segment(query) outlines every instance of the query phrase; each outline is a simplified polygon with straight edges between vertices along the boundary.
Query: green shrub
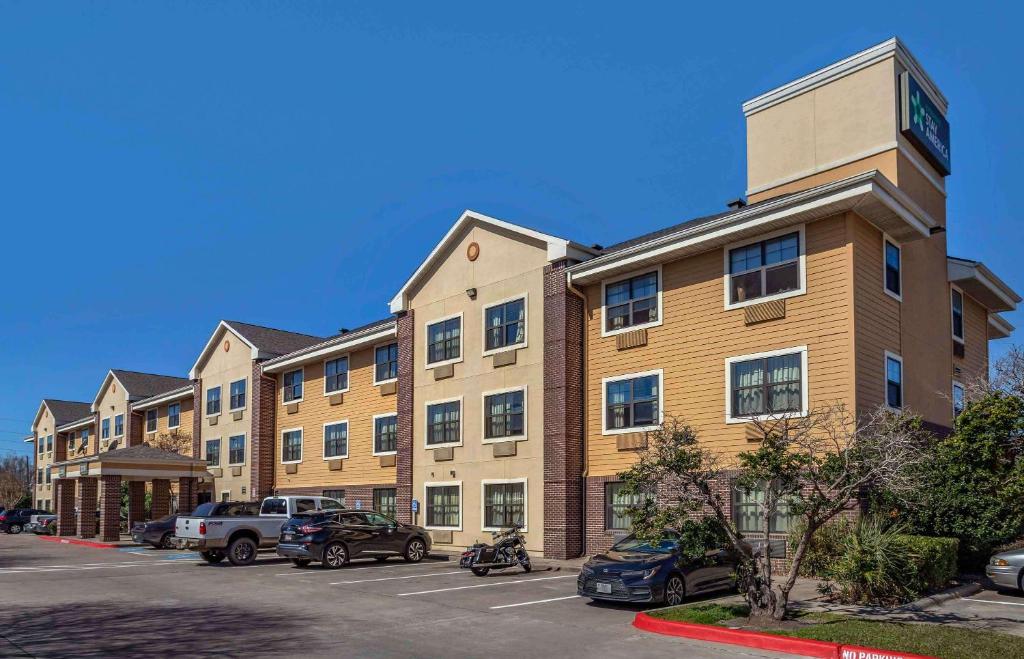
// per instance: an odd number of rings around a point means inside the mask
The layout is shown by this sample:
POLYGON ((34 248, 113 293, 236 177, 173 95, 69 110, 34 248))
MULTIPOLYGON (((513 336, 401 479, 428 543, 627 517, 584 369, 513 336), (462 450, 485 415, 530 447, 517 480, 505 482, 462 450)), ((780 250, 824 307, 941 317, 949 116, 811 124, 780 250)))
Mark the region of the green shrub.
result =
MULTIPOLYGON (((800 576, 826 578, 831 564, 840 553, 843 540, 852 530, 853 524, 848 518, 837 518, 817 530, 812 536, 799 570, 800 576)), ((790 556, 795 551, 800 539, 803 535, 804 523, 800 520, 789 533, 790 556)))
POLYGON ((912 569, 909 575, 908 588, 917 595, 943 588, 957 575, 959 541, 954 538, 941 538, 911 535, 902 535, 896 540, 910 560, 912 569))

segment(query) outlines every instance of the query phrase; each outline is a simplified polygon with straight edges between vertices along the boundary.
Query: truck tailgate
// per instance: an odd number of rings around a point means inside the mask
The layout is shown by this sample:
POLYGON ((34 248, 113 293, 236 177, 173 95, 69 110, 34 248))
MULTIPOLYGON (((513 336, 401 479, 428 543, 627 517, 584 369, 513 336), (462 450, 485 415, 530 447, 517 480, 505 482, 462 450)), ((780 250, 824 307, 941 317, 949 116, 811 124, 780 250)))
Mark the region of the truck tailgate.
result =
POLYGON ((175 526, 175 537, 183 539, 200 539, 205 536, 200 535, 199 530, 199 526, 203 518, 189 517, 178 517, 175 526))

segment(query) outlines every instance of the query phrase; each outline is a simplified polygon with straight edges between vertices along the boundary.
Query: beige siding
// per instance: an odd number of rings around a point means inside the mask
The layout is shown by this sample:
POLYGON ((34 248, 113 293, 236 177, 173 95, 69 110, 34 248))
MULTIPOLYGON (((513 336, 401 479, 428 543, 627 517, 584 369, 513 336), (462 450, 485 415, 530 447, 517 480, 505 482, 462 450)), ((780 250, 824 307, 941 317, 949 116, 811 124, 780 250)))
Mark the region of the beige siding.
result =
POLYGON ((39 420, 32 429, 37 436, 37 443, 32 446, 35 453, 37 471, 32 475, 35 480, 39 469, 43 469, 43 479, 36 484, 33 493, 33 505, 41 501, 51 501, 50 508, 54 508, 52 502, 55 495, 55 488, 52 481, 56 474, 51 475, 51 483, 48 487, 45 482, 45 474, 54 460, 58 438, 55 428, 55 420, 45 406, 39 420), (39 453, 40 443, 46 443, 46 437, 53 435, 54 450, 39 453))
POLYGON ((954 372, 954 378, 965 384, 988 377, 988 317, 986 309, 972 298, 964 295, 964 338, 965 354, 963 359, 954 358, 953 366, 960 369, 959 373, 954 372))
POLYGON ((174 437, 179 438, 178 442, 179 450, 183 455, 191 455, 192 451, 193 421, 194 416, 193 411, 194 402, 191 393, 185 398, 157 406, 157 427, 154 433, 145 432, 146 426, 146 412, 142 411, 142 421, 145 441, 152 442, 161 436, 170 434, 174 437), (176 402, 181 405, 179 425, 172 429, 168 428, 168 407, 176 402))
POLYGON ((703 440, 729 456, 752 446, 746 439, 747 424, 726 424, 725 358, 804 345, 808 347, 808 378, 810 406, 838 400, 853 404, 852 357, 852 321, 849 297, 850 246, 844 217, 835 217, 806 226, 807 294, 786 299, 786 318, 745 327, 743 309, 724 310, 724 252, 718 250, 664 265, 664 324, 648 329, 648 346, 618 351, 615 337, 601 337, 601 284, 588 286, 587 357, 587 455, 589 476, 613 475, 634 462, 634 452, 617 450, 617 436, 602 434, 602 378, 664 368, 664 406, 666 417, 677 416, 695 427, 703 440))

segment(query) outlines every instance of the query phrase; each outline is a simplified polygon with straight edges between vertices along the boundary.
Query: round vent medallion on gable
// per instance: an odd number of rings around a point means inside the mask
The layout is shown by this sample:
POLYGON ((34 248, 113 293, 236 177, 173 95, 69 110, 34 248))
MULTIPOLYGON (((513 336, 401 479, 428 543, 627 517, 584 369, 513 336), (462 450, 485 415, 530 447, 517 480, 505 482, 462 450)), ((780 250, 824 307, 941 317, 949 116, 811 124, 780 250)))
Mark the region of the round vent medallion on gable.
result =
POLYGON ((230 349, 230 341, 226 339, 223 343, 223 350, 227 353, 230 349))
POLYGON ((480 250, 478 243, 472 241, 469 245, 467 249, 467 256, 468 260, 472 262, 477 260, 479 256, 480 250))

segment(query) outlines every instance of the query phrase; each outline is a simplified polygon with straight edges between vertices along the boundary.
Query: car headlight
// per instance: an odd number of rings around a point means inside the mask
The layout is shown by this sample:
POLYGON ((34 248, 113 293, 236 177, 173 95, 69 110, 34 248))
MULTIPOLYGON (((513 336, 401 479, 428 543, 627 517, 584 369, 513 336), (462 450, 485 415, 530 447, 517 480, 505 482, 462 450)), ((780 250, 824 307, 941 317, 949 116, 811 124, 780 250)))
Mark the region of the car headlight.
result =
POLYGON ((1009 566, 1009 563, 1005 559, 999 558, 992 558, 991 564, 995 566, 1009 566))
POLYGON ((647 569, 631 571, 625 571, 621 573, 621 577, 625 579, 638 579, 649 580, 658 572, 658 566, 647 569))

